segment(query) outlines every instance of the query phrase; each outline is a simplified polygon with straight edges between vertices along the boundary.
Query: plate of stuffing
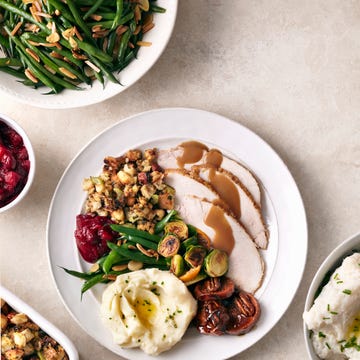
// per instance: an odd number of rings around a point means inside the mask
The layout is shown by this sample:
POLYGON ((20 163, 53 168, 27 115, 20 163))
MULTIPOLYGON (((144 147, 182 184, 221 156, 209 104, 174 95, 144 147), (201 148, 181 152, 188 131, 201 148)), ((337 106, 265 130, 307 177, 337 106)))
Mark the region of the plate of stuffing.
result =
POLYGON ((49 1, 38 0, 26 2, 20 5, 4 0, 0 0, 0 15, 2 20, 0 24, 0 91, 12 97, 16 100, 36 107, 59 109, 86 106, 106 100, 127 89, 144 75, 153 66, 165 49, 173 31, 177 12, 177 0, 145 0, 93 1, 87 0, 62 2, 57 0, 49 1))
POLYGON ((49 211, 47 229, 47 248, 51 272, 60 296, 69 312, 89 335, 109 350, 127 359, 179 359, 205 356, 210 359, 228 358, 246 350, 267 334, 280 319, 292 301, 302 277, 307 251, 307 226, 305 212, 299 191, 286 165, 265 141, 241 124, 216 114, 201 110, 184 108, 168 108, 145 112, 122 120, 104 131, 83 148, 68 166, 58 184, 49 211))

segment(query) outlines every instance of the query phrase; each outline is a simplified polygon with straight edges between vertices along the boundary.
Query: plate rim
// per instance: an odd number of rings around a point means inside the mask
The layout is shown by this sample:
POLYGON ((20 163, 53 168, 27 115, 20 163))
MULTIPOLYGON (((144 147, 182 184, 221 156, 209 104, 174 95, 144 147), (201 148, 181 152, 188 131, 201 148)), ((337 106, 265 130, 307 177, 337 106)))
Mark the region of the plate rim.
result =
MULTIPOLYGON (((306 212, 300 191, 288 167, 277 153, 269 144, 253 131, 238 122, 213 112, 194 108, 184 107, 170 107, 166 108, 154 109, 134 114, 120 120, 109 126, 87 142, 74 157, 65 169, 57 185, 53 195, 49 209, 46 230, 46 242, 48 259, 51 275, 58 293, 63 303, 74 319, 89 336, 93 337, 74 314, 64 299, 60 291, 53 272, 50 256, 50 250, 49 231, 51 216, 56 196, 62 182, 69 170, 76 161, 86 150, 90 145, 107 132, 114 128, 135 118, 146 116, 151 116, 159 112, 178 111, 193 112, 212 117, 217 117, 218 121, 223 120, 233 124, 252 136, 264 146, 281 165, 286 172, 291 183, 292 190, 294 191, 298 201, 297 205, 298 209, 301 214, 301 233, 303 239, 302 250, 302 255, 300 267, 296 273, 297 280, 287 301, 286 306, 283 307, 280 314, 276 317, 261 335, 252 343, 239 351, 232 352, 226 356, 230 357, 240 353, 252 346, 272 330, 272 329, 286 313, 299 289, 304 273, 307 260, 308 244, 308 228, 306 212)), ((114 352, 111 348, 100 343, 101 345, 114 352)), ((127 356, 122 353, 121 356, 127 356)))

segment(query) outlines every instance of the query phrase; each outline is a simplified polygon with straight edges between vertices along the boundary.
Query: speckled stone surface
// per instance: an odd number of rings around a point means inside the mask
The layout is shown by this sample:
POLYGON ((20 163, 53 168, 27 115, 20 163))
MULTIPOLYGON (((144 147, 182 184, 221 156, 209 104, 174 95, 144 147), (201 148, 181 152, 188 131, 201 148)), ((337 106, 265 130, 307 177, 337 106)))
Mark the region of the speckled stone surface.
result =
POLYGON ((69 162, 84 145, 106 127, 129 115, 154 108, 179 106, 199 108, 215 112, 235 120, 257 133, 276 150, 288 166, 300 189, 307 212, 309 236, 309 254, 304 276, 294 300, 280 321, 263 339, 233 359, 303 360, 307 357, 302 331, 302 314, 306 293, 316 269, 333 248, 360 229, 360 3, 356 0, 275 0, 271 1, 219 0, 180 0, 177 22, 173 36, 167 48, 155 66, 135 85, 123 93, 103 103, 79 109, 54 111, 35 108, 18 103, 0 94, 0 111, 12 117, 22 125, 32 140, 37 155, 37 173, 32 189, 24 201, 14 209, 0 215, 0 267, 2 284, 16 293, 69 335, 78 348, 82 359, 114 360, 119 358, 95 342, 81 329, 64 308, 51 278, 47 261, 45 232, 49 204, 59 178, 69 162))

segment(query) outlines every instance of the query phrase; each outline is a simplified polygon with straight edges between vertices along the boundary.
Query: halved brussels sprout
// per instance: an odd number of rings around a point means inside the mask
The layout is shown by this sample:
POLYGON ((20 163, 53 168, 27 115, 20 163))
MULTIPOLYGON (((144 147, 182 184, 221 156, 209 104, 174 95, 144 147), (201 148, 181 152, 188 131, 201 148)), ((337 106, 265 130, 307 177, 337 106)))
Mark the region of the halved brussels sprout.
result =
POLYGON ((211 277, 219 277, 223 275, 227 272, 228 268, 228 257, 227 253, 221 250, 217 249, 213 249, 205 258, 204 263, 204 268, 206 273, 211 277))
POLYGON ((180 247, 180 241, 179 239, 176 235, 170 234, 163 236, 158 245, 158 249, 157 249, 159 254, 165 257, 170 257, 176 255, 180 247))
POLYGON ((164 229, 165 233, 171 233, 176 235, 180 240, 184 240, 188 238, 188 228, 186 224, 182 221, 178 221, 172 221, 166 224, 164 229))
POLYGON ((211 241, 207 234, 206 234, 201 230, 197 228, 196 230, 197 232, 198 243, 203 246, 207 249, 209 250, 211 246, 211 241))
POLYGON ((185 264, 184 260, 182 256, 178 254, 175 254, 171 259, 170 271, 176 275, 177 277, 181 276, 184 272, 185 268, 185 264))
POLYGON ((207 250, 202 246, 198 245, 191 245, 193 246, 189 246, 189 247, 185 253, 184 258, 187 263, 192 267, 194 268, 200 265, 201 266, 202 265, 207 254, 207 250))

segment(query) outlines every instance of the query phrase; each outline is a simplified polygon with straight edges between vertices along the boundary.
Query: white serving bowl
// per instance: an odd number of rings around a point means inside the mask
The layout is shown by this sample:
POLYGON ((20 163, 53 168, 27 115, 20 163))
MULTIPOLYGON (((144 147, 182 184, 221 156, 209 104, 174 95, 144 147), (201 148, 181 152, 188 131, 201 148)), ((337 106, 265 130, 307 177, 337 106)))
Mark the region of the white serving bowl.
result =
POLYGON ((45 332, 62 346, 67 354, 70 360, 79 360, 79 356, 77 351, 75 347, 71 341, 66 337, 66 335, 31 307, 7 289, 0 285, 0 297, 16 311, 20 313, 24 313, 34 322, 45 332))
MULTIPOLYGON (((321 265, 315 275, 310 286, 306 299, 304 313, 310 309, 314 302, 315 295, 323 281, 325 277, 329 272, 332 273, 337 267, 341 265, 343 259, 347 256, 351 254, 353 250, 360 251, 360 231, 346 240, 334 249, 328 256, 321 265)), ((306 347, 310 359, 314 360, 318 360, 320 359, 315 352, 313 348, 312 342, 310 338, 310 333, 304 321, 303 324, 303 329, 306 347)))
POLYGON ((31 143, 29 138, 25 132, 19 124, 12 119, 6 115, 0 113, 0 119, 6 124, 13 129, 22 137, 24 145, 27 149, 28 155, 30 162, 30 167, 27 181, 24 187, 18 195, 8 204, 0 208, 0 213, 4 212, 9 209, 13 207, 21 201, 25 197, 29 190, 33 182, 35 173, 36 163, 35 158, 35 154, 31 143))
MULTIPOLYGON (((178 0, 157 0, 157 5, 166 9, 166 13, 154 13, 154 20, 155 27, 145 34, 143 40, 153 43, 150 47, 141 47, 138 52, 137 57, 124 69, 120 73, 118 77, 122 85, 116 84, 106 81, 104 88, 98 81, 94 81, 93 86, 80 85, 85 89, 81 91, 71 90, 65 90, 58 94, 51 94, 43 95, 50 89, 38 89, 36 90, 21 83, 13 76, 0 72, 0 94, 2 92, 16 100, 36 107, 54 109, 63 109, 80 107, 95 104, 110 98, 127 89, 136 82, 153 66, 165 49, 171 36, 175 23, 177 12, 178 0)), ((0 57, 2 57, 1 50, 0 57)))

